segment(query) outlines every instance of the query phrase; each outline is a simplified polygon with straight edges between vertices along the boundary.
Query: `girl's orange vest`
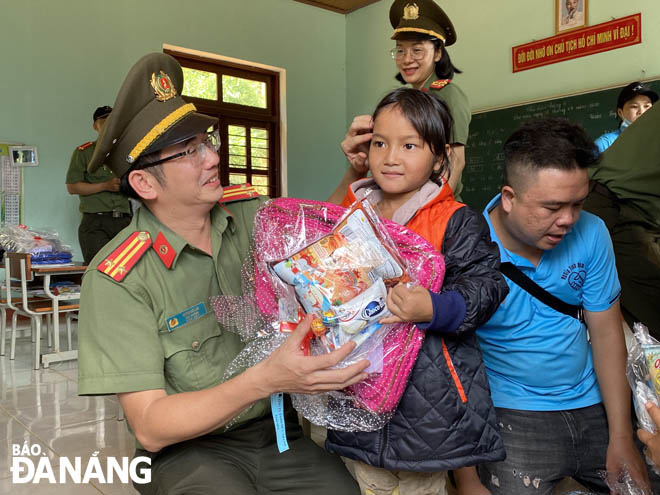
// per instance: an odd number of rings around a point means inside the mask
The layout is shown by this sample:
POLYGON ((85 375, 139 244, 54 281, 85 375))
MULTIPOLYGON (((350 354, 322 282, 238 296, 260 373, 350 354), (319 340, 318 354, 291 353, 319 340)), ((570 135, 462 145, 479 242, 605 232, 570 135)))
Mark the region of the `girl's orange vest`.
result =
MULTIPOLYGON (((452 215, 460 208, 466 205, 456 201, 449 186, 444 186, 436 197, 420 208, 415 215, 405 226, 420 235, 432 244, 436 250, 441 251, 443 241, 447 224, 452 215)), ((341 204, 343 207, 349 207, 357 199, 350 187, 341 204)))

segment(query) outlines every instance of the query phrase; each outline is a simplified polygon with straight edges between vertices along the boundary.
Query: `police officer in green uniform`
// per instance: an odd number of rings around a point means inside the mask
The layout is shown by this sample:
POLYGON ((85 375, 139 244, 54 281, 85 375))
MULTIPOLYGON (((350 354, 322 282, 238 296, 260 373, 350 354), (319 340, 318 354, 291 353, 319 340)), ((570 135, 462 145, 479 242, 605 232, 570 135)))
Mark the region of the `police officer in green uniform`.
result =
POLYGON ((658 305, 660 298, 660 138, 660 105, 656 104, 626 129, 602 155, 602 159, 595 169, 591 170, 592 184, 591 191, 584 205, 584 209, 598 215, 605 221, 612 237, 619 277, 622 288, 622 306, 624 315, 629 324, 639 321, 645 324, 656 338, 660 340, 660 311, 658 305))
MULTIPOLYGON (((129 200, 119 192, 119 178, 106 166, 101 167, 93 173, 89 173, 87 168, 95 149, 96 142, 87 142, 77 147, 73 152, 66 178, 67 191, 71 194, 80 196, 80 210, 82 217, 78 232, 79 240, 85 264, 88 264, 97 252, 120 231, 130 223, 131 211, 129 200)), ((113 109, 108 106, 102 106, 95 110, 93 116, 93 129, 100 134, 107 118, 113 109)))
POLYGON ((216 322, 209 300, 210 296, 241 294, 241 267, 249 252, 255 212, 265 199, 249 192, 218 205, 224 193, 219 181, 218 132, 208 133, 218 120, 198 113, 180 97, 184 77, 180 65, 169 55, 154 52, 140 59, 131 69, 119 93, 88 169, 93 174, 103 162, 121 179, 121 190, 143 202, 128 227, 98 253, 83 279, 79 328, 79 394, 116 394, 138 443, 137 455, 151 458, 151 483, 135 486, 142 493, 205 493, 246 494, 269 493, 358 494, 358 487, 338 457, 331 455, 303 436, 289 401, 285 401, 284 415, 289 450, 279 454, 268 397, 277 392, 313 393, 340 389, 365 378, 366 360, 340 370, 331 368, 350 353, 354 346, 345 346, 325 356, 303 356, 300 345, 309 328, 309 319, 303 321, 286 342, 262 362, 223 383, 224 371, 243 346, 238 336, 216 322))
MULTIPOLYGON (((449 184, 458 200, 463 187, 461 177, 465 164, 465 146, 468 140, 471 111, 469 100, 458 84, 453 80, 455 74, 461 72, 453 64, 446 48, 456 42, 456 32, 451 21, 444 11, 433 0, 395 0, 390 9, 389 16, 394 32, 392 39, 396 40, 396 47, 390 51, 398 70, 396 78, 399 82, 424 91, 430 91, 447 105, 453 120, 452 130, 449 141, 451 147, 449 184)), ((365 176, 368 170, 366 161, 368 144, 371 138, 372 121, 370 116, 364 115, 355 118, 342 144, 342 148, 351 164, 340 184, 328 200, 335 203, 340 203, 346 190, 351 183, 365 176)))

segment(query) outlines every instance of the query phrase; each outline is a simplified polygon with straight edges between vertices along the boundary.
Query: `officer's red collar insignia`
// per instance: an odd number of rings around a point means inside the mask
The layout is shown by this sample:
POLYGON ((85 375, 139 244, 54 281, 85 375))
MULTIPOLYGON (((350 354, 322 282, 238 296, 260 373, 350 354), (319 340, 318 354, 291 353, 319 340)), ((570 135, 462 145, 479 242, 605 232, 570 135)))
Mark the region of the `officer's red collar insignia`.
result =
POLYGON ((159 232, 153 245, 153 248, 156 253, 165 266, 166 268, 170 269, 177 254, 177 253, 172 247, 163 234, 159 232))
POLYGON ((139 231, 131 234, 126 240, 98 265, 97 269, 117 282, 121 282, 151 245, 152 242, 149 233, 145 231, 139 231))
POLYGON ((441 89, 448 85, 451 81, 451 79, 438 79, 440 80, 436 80, 429 85, 430 89, 441 89))
POLYGON ((90 147, 93 143, 94 142, 89 141, 77 147, 78 150, 81 151, 82 151, 90 147))
POLYGON ((259 196, 259 194, 253 186, 248 183, 243 184, 239 185, 228 186, 223 189, 223 196, 218 203, 224 204, 236 201, 254 198, 259 196))

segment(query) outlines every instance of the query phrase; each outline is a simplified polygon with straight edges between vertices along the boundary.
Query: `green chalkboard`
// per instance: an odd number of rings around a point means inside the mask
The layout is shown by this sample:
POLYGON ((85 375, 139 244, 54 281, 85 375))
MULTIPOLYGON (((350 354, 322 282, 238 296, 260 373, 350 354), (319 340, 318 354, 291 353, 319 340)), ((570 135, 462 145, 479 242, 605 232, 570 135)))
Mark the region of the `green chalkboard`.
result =
MULTIPOLYGON (((502 146, 515 129, 528 119, 548 116, 569 118, 582 124, 594 139, 605 133, 617 129, 618 123, 616 116, 616 103, 621 87, 581 94, 473 114, 468 142, 466 149, 466 165, 462 178, 464 186, 462 200, 479 211, 483 209, 490 199, 500 191, 504 161, 502 146)), ((660 80, 645 83, 660 94, 660 80)))

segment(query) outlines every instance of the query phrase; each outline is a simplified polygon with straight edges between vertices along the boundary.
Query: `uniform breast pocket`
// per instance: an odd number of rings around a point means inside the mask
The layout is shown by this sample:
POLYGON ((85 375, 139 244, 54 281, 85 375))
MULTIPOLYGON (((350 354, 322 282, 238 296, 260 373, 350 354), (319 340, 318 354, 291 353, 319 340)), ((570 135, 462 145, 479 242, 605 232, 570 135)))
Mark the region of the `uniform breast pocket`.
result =
POLYGON ((231 335, 226 336, 217 322, 213 313, 207 313, 199 318, 178 327, 172 331, 165 330, 160 333, 160 340, 163 347, 165 359, 165 378, 172 391, 178 392, 193 391, 208 388, 221 382, 228 355, 224 342, 233 340, 231 335))

